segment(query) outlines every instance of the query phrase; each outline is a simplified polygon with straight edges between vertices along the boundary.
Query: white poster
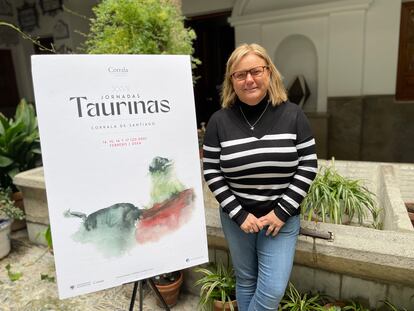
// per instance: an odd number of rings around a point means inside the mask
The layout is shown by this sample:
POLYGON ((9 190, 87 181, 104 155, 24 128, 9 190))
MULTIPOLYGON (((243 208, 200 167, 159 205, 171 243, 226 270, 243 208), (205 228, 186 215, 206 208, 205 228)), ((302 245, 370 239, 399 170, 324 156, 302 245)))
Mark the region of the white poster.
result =
POLYGON ((197 265, 208 261, 208 255, 192 80, 189 56, 143 55, 44 55, 32 57, 32 71, 41 142, 50 220, 53 238, 59 297, 64 298, 100 290, 164 273, 197 265))

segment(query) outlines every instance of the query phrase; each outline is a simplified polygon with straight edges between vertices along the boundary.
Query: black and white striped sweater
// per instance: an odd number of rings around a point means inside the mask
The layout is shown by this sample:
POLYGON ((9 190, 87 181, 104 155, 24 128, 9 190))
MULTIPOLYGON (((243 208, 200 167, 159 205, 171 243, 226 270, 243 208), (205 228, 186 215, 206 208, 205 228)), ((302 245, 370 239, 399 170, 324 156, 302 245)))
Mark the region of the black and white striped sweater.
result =
MULTIPOLYGON (((275 107, 270 104, 255 128, 251 130, 240 111, 241 106, 244 111, 252 108, 240 102, 236 102, 232 108, 218 110, 209 120, 205 134, 203 150, 203 166, 205 180, 222 208, 237 223, 241 226, 249 212, 258 217, 268 214, 273 208, 275 213, 282 221, 286 221, 289 217, 300 213, 299 206, 306 194, 317 172, 317 158, 315 148, 315 142, 307 119, 300 107, 294 104, 287 102, 275 107)), ((257 108, 261 107, 265 108, 265 103, 261 102, 257 108)))

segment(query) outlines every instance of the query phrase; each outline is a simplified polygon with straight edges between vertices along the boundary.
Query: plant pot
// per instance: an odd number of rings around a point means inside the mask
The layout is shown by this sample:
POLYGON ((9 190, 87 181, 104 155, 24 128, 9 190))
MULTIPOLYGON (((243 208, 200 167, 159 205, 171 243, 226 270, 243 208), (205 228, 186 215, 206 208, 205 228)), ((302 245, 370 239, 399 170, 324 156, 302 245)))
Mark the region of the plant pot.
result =
MULTIPOLYGON (((181 286, 183 282, 183 272, 179 271, 180 275, 178 279, 174 282, 170 284, 166 285, 155 285, 166 303, 169 307, 173 307, 177 303, 180 291, 181 286)), ((157 297, 157 305, 161 307, 163 307, 163 305, 159 299, 157 297)))
POLYGON ((335 301, 337 302, 333 302, 325 304, 323 307, 328 310, 329 308, 336 307, 342 308, 346 306, 346 304, 345 303, 340 301, 335 301))
MULTIPOLYGON (((350 225, 351 221, 351 220, 348 214, 343 214, 342 217, 342 225, 350 225)), ((321 222, 322 224, 322 217, 315 214, 313 214, 311 220, 317 222, 321 222)), ((331 222, 331 220, 329 216, 325 216, 325 222, 328 223, 333 223, 335 222, 331 222)), ((306 216, 305 219, 307 220, 306 216)))
MULTIPOLYGON (((213 307, 214 305, 214 311, 229 311, 231 310, 230 303, 228 302, 223 303, 222 301, 214 300, 213 307)), ((232 304, 234 309, 232 310, 238 310, 237 302, 238 301, 234 300, 230 302, 232 304)))
POLYGON ((10 246, 10 235, 12 220, 8 219, 0 219, 0 259, 8 255, 10 251, 11 247, 10 246))
MULTIPOLYGON (((15 206, 23 211, 24 211, 23 197, 22 192, 14 192, 12 195, 12 199, 15 203, 15 206)), ((14 220, 12 224, 11 230, 14 231, 16 231, 22 229, 26 227, 26 222, 23 218, 23 220, 14 220)))

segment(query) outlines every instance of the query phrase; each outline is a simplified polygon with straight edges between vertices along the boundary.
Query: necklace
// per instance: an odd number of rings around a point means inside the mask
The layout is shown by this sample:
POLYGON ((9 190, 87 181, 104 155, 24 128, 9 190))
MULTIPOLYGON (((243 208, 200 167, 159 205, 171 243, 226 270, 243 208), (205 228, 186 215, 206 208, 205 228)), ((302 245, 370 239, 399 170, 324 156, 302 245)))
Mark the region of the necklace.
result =
POLYGON ((269 100, 265 108, 261 114, 256 121, 252 124, 250 124, 250 123, 243 112, 242 108, 240 107, 242 106, 239 106, 241 113, 244 119, 247 123, 252 131, 253 130, 254 130, 255 125, 259 122, 262 117, 267 109, 267 108, 269 104, 269 100))

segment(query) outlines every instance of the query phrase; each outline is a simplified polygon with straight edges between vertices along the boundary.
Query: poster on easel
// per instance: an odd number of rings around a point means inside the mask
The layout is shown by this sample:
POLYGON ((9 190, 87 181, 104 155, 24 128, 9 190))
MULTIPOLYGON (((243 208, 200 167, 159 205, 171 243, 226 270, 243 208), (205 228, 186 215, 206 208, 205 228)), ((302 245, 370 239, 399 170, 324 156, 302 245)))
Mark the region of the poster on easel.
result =
POLYGON ((207 241, 191 68, 190 57, 181 55, 32 55, 32 71, 45 177, 46 189, 53 242, 59 297, 63 299, 104 289, 201 264, 208 261, 207 241))

